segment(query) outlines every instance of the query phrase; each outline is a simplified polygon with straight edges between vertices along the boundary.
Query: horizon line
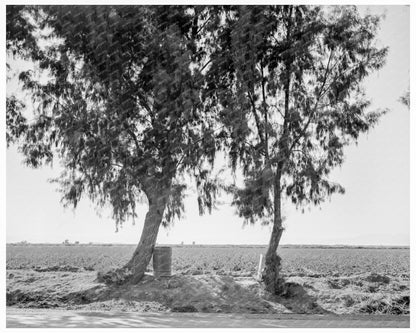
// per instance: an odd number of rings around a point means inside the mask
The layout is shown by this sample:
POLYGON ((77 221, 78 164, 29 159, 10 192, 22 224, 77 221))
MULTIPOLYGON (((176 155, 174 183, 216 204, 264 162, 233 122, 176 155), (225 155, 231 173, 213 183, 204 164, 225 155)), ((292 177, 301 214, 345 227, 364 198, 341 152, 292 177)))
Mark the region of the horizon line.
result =
MULTIPOLYGON (((309 247, 369 247, 402 248, 410 248, 410 244, 408 245, 404 245, 398 244, 394 245, 372 244, 344 244, 340 243, 328 244, 321 244, 287 243, 285 244, 280 244, 279 247, 292 247, 296 246, 309 247)), ((70 242, 66 244, 63 242, 30 242, 20 241, 18 242, 6 242, 6 245, 64 245, 68 246, 81 245, 114 245, 133 246, 137 246, 137 243, 122 243, 100 242, 86 242, 84 243, 80 242, 76 243, 74 242, 70 242)), ((240 244, 220 243, 213 244, 199 243, 191 244, 193 243, 160 243, 155 246, 167 246, 165 245, 174 246, 218 246, 216 247, 225 246, 246 246, 267 247, 269 244, 256 244, 244 243, 240 244)))

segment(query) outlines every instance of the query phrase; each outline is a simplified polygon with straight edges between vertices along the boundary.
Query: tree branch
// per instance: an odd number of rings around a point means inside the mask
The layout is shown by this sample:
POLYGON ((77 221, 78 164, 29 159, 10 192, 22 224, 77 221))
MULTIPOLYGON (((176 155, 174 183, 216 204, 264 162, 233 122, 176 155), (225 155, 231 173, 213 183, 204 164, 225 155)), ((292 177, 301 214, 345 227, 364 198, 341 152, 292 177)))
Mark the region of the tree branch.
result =
MULTIPOLYGON (((320 99, 324 94, 323 95, 323 90, 327 80, 329 72, 329 68, 330 64, 333 54, 333 50, 331 50, 331 51, 326 68, 324 79, 321 86, 314 108, 311 113, 308 120, 302 129, 301 132, 291 145, 288 152, 290 155, 290 153, 297 144, 301 137, 304 136, 309 125, 313 118, 320 100, 320 99)), ((326 88, 325 92, 326 94, 327 90, 326 88)))
POLYGON ((130 136, 133 140, 134 142, 136 147, 137 153, 141 152, 140 146, 136 135, 134 133, 130 128, 126 127, 125 129, 126 131, 130 136))
POLYGON ((256 111, 256 108, 253 96, 251 95, 249 91, 248 90, 248 95, 250 102, 252 106, 252 112, 255 118, 256 125, 261 143, 264 148, 265 146, 265 141, 261 127, 260 120, 256 111))
POLYGON ((265 123, 265 138, 264 142, 265 154, 268 161, 269 159, 268 138, 268 109, 266 101, 265 85, 265 81, 263 67, 262 62, 261 65, 261 80, 262 90, 263 108, 265 123))
POLYGON ((208 19, 202 24, 198 30, 197 29, 196 35, 198 35, 198 34, 208 23, 211 19, 212 17, 212 15, 210 15, 208 19))

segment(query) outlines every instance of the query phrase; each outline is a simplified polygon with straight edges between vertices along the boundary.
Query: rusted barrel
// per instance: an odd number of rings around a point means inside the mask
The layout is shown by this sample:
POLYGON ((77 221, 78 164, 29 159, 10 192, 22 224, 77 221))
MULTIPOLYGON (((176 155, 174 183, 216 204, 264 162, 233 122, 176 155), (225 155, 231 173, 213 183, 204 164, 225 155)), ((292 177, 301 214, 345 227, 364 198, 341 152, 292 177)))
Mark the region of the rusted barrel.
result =
POLYGON ((171 247, 163 246, 159 246, 154 248, 153 257, 153 264, 154 276, 158 278, 159 277, 170 277, 171 275, 172 253, 172 249, 171 247))

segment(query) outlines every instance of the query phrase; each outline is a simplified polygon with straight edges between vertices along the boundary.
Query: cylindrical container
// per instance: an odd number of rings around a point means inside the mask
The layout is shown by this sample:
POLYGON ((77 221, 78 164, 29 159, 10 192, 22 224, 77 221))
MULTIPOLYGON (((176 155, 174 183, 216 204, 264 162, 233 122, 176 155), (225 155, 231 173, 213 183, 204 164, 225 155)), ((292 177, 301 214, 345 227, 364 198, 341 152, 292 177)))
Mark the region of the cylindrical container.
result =
POLYGON ((172 253, 172 248, 170 247, 159 246, 154 248, 153 257, 153 265, 154 275, 156 278, 161 277, 170 277, 171 275, 172 253))

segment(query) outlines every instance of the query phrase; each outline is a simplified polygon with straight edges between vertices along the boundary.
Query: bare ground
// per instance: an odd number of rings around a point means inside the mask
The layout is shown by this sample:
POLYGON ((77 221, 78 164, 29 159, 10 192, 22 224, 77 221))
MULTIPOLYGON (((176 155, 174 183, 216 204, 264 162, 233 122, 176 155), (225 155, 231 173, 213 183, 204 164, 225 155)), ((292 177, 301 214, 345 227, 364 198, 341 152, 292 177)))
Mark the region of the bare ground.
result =
POLYGON ((109 286, 97 281, 97 273, 93 271, 77 271, 67 268, 55 268, 51 270, 7 270, 7 305, 22 308, 51 308, 71 310, 96 311, 172 312, 245 313, 267 314, 286 313, 329 314, 409 314, 409 281, 401 278, 369 273, 351 276, 327 277, 318 275, 286 276, 286 292, 279 297, 266 293, 261 283, 257 281, 248 273, 241 272, 232 276, 213 274, 192 275, 188 274, 177 274, 170 278, 156 279, 151 275, 147 275, 138 285, 109 286))

